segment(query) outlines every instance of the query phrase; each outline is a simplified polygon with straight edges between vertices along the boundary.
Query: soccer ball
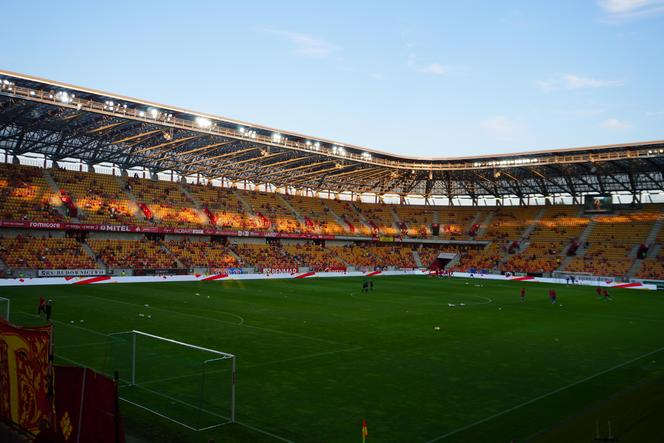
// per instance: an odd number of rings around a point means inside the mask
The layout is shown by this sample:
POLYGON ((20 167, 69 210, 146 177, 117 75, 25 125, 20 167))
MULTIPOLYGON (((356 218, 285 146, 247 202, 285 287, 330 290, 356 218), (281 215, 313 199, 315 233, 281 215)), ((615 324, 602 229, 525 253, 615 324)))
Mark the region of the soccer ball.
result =
POLYGON ((435 326, 434 329, 436 330, 440 330, 440 327, 439 326, 435 326))

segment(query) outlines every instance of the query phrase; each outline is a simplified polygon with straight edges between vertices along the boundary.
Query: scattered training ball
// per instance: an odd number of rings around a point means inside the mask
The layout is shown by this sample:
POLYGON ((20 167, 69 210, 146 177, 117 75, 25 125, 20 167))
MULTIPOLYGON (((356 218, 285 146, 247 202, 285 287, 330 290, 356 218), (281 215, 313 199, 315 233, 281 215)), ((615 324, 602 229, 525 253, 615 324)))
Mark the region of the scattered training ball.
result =
POLYGON ((138 316, 140 317, 144 317, 146 316, 142 313, 139 313, 138 316))
POLYGON ((196 296, 199 296, 201 294, 199 293, 195 293, 196 296))
POLYGON ((440 330, 440 327, 439 326, 435 326, 434 329, 436 330, 440 330))
POLYGON ((148 307, 149 307, 149 304, 146 304, 143 306, 148 307))
POLYGON ((207 298, 209 299, 210 297, 208 294, 207 298))
POLYGON ((72 320, 69 322, 72 324, 75 322, 72 320))
POLYGON ((502 307, 499 307, 498 310, 502 310, 502 307))
POLYGON ((150 319, 151 319, 151 315, 146 316, 150 319))
POLYGON ((83 323, 85 321, 82 319, 81 318, 80 323, 83 323))

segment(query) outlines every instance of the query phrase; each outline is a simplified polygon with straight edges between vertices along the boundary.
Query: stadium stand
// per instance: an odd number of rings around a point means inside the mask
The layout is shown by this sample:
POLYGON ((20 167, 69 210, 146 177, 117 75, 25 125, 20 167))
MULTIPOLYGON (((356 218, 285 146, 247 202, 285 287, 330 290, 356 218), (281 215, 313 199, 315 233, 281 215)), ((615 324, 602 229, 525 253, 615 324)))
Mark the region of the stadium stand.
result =
POLYGON ((161 244, 155 241, 145 239, 139 240, 95 239, 89 239, 87 243, 97 256, 100 259, 108 266, 112 268, 153 269, 174 269, 178 267, 175 257, 164 250, 161 244))
POLYGON ((133 194, 139 202, 138 206, 142 209, 145 219, 158 225, 171 226, 199 227, 208 223, 207 218, 203 212, 193 207, 193 202, 186 196, 177 183, 162 181, 156 181, 130 177, 127 181, 127 190, 133 194))
POLYGON ((216 269, 231 268, 239 267, 239 261, 228 246, 218 242, 208 242, 183 240, 185 241, 170 241, 164 242, 164 246, 171 252, 173 256, 188 268, 201 267, 216 269))
POLYGON ((0 239, 0 257, 7 266, 17 269, 93 269, 97 267, 95 261, 88 255, 84 251, 81 244, 72 238, 36 238, 25 236, 19 236, 12 238, 0 239))
POLYGON ((53 169, 52 175, 64 193, 71 197, 78 210, 78 218, 82 221, 92 223, 115 224, 128 224, 143 225, 147 224, 142 216, 138 218, 139 208, 123 191, 115 177, 106 175, 83 172, 77 172, 60 169, 53 169))
POLYGON ((265 243, 260 244, 250 243, 247 244, 236 244, 232 246, 232 250, 239 258, 239 264, 243 267, 254 267, 259 270, 274 270, 297 269, 298 265, 296 259, 276 243, 269 244, 265 243))
POLYGON ((654 223, 658 218, 661 210, 657 204, 637 211, 624 210, 611 215, 598 216, 594 218, 595 224, 580 255, 570 262, 564 270, 571 272, 581 272, 593 275, 618 276, 624 276, 629 269, 635 256, 633 252, 638 245, 644 242, 654 223))
POLYGON ((4 164, 0 164, 0 202, 2 202, 1 213, 3 220, 39 221, 49 222, 62 221, 64 217, 57 208, 63 206, 59 196, 52 191, 43 176, 43 170, 35 167, 4 164))
POLYGON ((329 249, 320 245, 311 243, 307 244, 294 244, 284 246, 284 250, 294 259, 298 266, 303 267, 307 267, 314 271, 331 271, 346 270, 347 266, 345 262, 338 257, 329 249))

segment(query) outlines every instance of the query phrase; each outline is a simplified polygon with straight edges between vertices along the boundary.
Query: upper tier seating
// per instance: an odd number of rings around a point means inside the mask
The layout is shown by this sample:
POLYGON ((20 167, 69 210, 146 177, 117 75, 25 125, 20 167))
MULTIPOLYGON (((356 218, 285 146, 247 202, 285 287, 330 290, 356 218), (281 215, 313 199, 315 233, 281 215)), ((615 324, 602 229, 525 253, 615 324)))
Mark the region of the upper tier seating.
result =
POLYGON ((89 223, 110 224, 143 225, 147 224, 137 205, 124 193, 115 176, 82 172, 77 172, 60 169, 51 171, 52 175, 62 190, 71 196, 78 210, 78 218, 82 221, 89 223))
POLYGON ((350 232, 347 226, 342 226, 337 220, 326 205, 324 200, 319 198, 286 195, 282 196, 304 219, 304 223, 303 232, 307 233, 333 235, 346 234, 350 232))
POLYGON ((36 167, 0 164, 0 218, 4 220, 52 222, 60 222, 65 221, 65 217, 56 208, 62 206, 62 202, 57 194, 51 190, 43 175, 43 170, 36 167))
POLYGON ((158 225, 166 226, 195 227, 199 227, 209 224, 207 218, 203 212, 194 207, 193 203, 183 192, 177 183, 162 181, 156 181, 134 178, 127 179, 127 181, 131 188, 132 193, 140 204, 146 204, 153 217, 153 222, 158 225))

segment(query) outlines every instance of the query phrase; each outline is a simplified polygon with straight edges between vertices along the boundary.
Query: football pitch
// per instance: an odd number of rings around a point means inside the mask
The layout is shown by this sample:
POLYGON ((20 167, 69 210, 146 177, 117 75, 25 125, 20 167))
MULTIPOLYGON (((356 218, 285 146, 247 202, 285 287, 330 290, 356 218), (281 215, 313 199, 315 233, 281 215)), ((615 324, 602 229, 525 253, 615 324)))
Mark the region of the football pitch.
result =
POLYGON ((284 442, 361 442, 361 422, 366 418, 370 442, 428 442, 593 441, 598 423, 601 436, 606 438, 608 421, 620 441, 660 441, 662 433, 658 417, 664 405, 664 297, 655 291, 611 290, 612 301, 598 300, 593 287, 556 285, 558 304, 551 304, 546 293, 553 285, 462 279, 434 279, 422 276, 374 277, 374 292, 361 293, 362 278, 352 278, 67 286, 3 287, 2 296, 11 298, 12 321, 18 324, 39 324, 36 309, 39 296, 53 299, 56 363, 83 364, 127 380, 129 351, 119 332, 135 330, 237 355, 236 423, 213 427, 227 416, 231 376, 227 362, 201 365, 207 357, 168 343, 142 343, 137 350, 138 386, 121 388, 121 405, 128 435, 140 442, 284 442), (149 412, 147 408, 180 422, 211 428, 197 432, 149 412), (519 288, 527 288, 526 302, 520 302, 519 288))

